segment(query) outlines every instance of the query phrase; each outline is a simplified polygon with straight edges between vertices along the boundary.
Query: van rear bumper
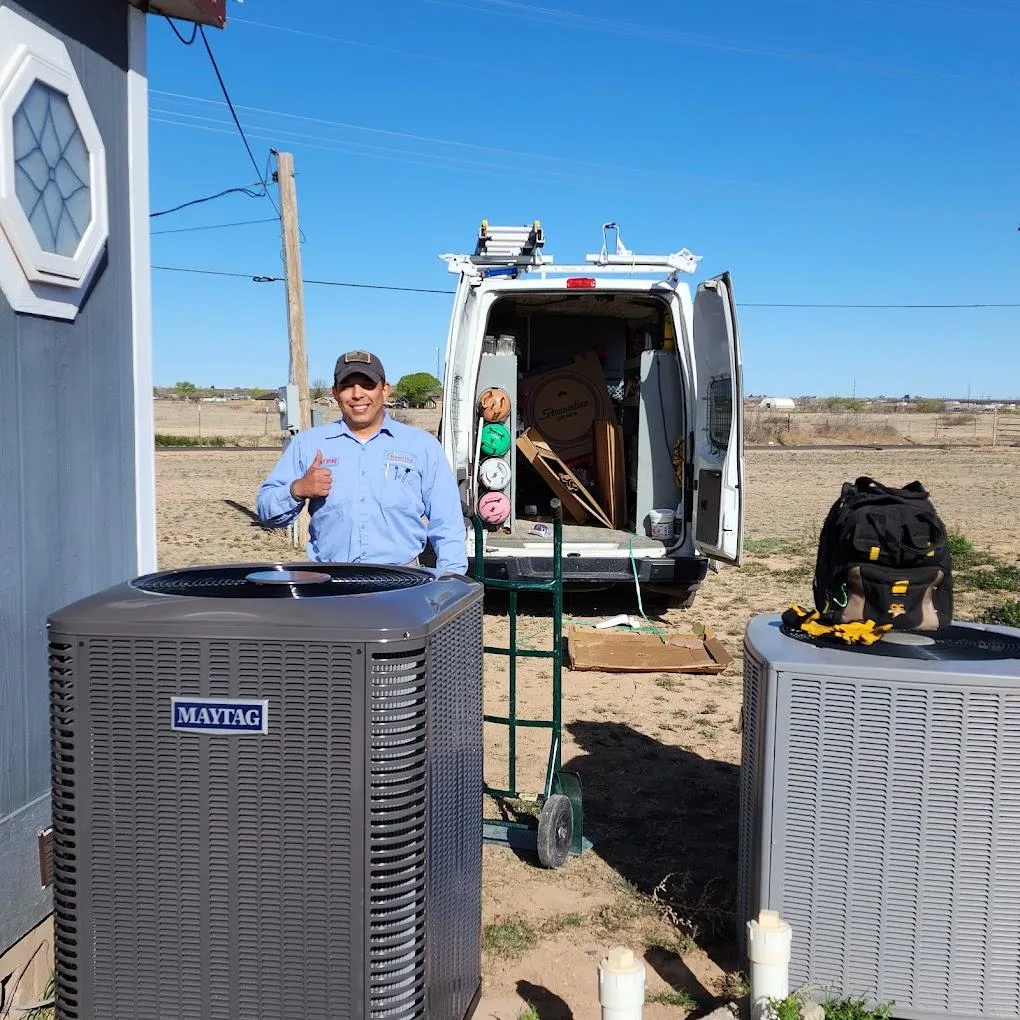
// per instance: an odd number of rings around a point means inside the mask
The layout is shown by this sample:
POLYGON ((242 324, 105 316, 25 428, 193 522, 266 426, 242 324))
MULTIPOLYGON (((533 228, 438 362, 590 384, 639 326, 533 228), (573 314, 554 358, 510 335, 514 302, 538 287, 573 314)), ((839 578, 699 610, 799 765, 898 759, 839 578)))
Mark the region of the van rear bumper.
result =
MULTIPOLYGON (((697 556, 680 557, 645 557, 634 560, 639 581, 682 586, 697 586, 704 580, 708 569, 708 559, 697 556)), ((630 557, 593 557, 567 555, 562 560, 564 580, 573 583, 603 584, 635 581, 630 557)), ((523 581, 548 579, 552 577, 553 561, 551 556, 497 556, 485 556, 485 577, 495 580, 523 581)), ((474 557, 469 557, 468 576, 474 576, 474 557)))

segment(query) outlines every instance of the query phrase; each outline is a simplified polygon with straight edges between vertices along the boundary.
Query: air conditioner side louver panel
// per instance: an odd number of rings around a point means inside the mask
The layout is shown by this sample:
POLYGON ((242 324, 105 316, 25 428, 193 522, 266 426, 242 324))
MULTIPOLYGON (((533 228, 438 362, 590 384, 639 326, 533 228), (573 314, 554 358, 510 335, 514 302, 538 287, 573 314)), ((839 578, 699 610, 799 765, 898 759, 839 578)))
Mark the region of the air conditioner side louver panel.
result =
POLYGON ((742 730, 741 739, 742 745, 741 760, 743 764, 740 775, 740 820, 738 842, 739 875, 738 888, 737 934, 740 951, 746 951, 746 929, 744 920, 750 916, 755 895, 754 884, 757 871, 757 842, 755 838, 755 820, 758 814, 759 788, 761 773, 759 758, 761 738, 761 719, 764 678, 764 668, 758 659, 745 648, 743 702, 741 712, 742 730))
POLYGON ((75 789, 76 725, 74 698, 74 654, 70 644, 53 642, 49 646, 51 750, 53 838, 53 852, 56 866, 53 895, 55 940, 55 988, 61 1020, 78 1020, 78 959, 79 947, 77 859, 77 805, 75 789))
POLYGON ((374 1020, 414 1020, 425 1016, 425 898, 427 875, 427 747, 428 731, 426 649, 394 653, 378 652, 371 656, 369 683, 370 696, 369 889, 369 1016, 374 1020))

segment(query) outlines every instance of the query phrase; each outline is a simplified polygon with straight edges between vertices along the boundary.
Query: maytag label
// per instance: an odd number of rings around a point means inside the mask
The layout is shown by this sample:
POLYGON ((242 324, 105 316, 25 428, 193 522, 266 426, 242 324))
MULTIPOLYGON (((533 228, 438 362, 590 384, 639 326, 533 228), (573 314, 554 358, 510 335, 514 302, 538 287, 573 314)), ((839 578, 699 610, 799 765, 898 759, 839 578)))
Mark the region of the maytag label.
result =
POLYGON ((268 701, 251 699, 203 698, 171 697, 172 729, 220 734, 268 734, 268 701))

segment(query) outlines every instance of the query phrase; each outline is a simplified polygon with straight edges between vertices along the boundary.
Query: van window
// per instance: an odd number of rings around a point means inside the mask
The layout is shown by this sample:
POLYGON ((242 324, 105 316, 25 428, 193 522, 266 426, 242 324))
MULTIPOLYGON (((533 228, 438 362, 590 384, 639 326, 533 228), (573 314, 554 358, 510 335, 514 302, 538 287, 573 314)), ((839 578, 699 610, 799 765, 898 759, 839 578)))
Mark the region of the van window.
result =
POLYGON ((728 449, 733 416, 732 395, 732 380, 730 375, 718 377, 710 381, 708 393, 708 423, 709 441, 715 451, 724 451, 728 449))

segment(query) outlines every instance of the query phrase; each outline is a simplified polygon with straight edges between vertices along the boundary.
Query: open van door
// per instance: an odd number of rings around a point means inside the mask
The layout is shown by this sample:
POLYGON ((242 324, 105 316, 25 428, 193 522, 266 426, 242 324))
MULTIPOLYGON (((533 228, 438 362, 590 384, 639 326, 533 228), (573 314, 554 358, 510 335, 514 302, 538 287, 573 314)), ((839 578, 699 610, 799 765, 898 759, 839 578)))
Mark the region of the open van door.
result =
POLYGON ((477 356, 470 342, 477 310, 477 279, 462 273, 459 280, 452 308, 445 357, 440 442, 461 488, 461 496, 468 503, 471 497, 469 471, 471 457, 472 415, 474 402, 470 397, 477 375, 477 356))
POLYGON ((699 284, 694 303, 693 325, 696 395, 693 444, 695 485, 693 519, 695 546, 698 552, 711 558, 739 565, 742 549, 744 466, 743 461, 743 403, 742 370, 738 330, 730 276, 726 273, 699 284))

